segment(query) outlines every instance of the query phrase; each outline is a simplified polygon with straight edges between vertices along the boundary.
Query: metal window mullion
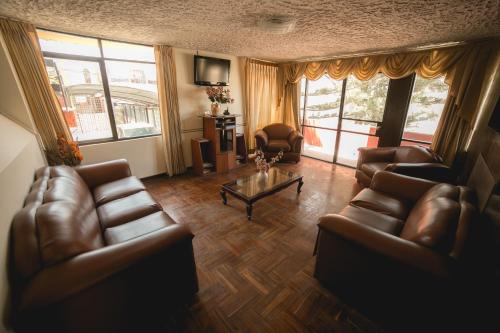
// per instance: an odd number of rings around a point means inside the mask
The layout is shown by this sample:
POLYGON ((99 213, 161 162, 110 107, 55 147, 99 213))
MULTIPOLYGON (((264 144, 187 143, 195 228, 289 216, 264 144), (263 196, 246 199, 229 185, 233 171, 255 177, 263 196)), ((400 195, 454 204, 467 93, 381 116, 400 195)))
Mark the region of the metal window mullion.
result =
POLYGON ((337 162, 339 146, 340 144, 341 129, 343 116, 345 97, 347 79, 346 77, 343 81, 342 86, 341 99, 340 104, 338 121, 335 146, 333 159, 333 163, 337 162))
POLYGON ((111 99, 111 95, 109 86, 107 74, 105 66, 104 59, 100 59, 99 62, 100 69, 101 73, 102 83, 106 101, 108 114, 110 122, 112 132, 114 140, 118 140, 116 125, 112 103, 111 99))

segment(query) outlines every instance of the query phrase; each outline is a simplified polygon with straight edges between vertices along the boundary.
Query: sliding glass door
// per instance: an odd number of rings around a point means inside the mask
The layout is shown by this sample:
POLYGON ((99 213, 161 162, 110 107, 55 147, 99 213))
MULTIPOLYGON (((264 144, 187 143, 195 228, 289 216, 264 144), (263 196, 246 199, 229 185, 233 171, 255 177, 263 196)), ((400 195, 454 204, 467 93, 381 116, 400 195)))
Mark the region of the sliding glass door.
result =
POLYGON ((376 147, 378 143, 378 135, 377 130, 382 122, 387 94, 389 79, 380 73, 369 81, 361 81, 353 76, 341 81, 331 79, 327 74, 314 82, 303 78, 301 97, 301 117, 304 140, 304 146, 303 155, 327 161, 352 166, 356 166, 359 147, 376 147))

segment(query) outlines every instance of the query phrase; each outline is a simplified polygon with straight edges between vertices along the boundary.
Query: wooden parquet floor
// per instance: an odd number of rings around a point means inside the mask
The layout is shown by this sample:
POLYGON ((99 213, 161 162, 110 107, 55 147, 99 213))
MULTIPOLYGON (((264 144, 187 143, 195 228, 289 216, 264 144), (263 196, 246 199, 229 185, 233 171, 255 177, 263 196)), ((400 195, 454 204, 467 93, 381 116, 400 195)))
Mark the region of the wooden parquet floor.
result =
POLYGON ((194 233, 194 250, 200 289, 192 304, 174 315, 161 331, 202 332, 380 332, 379 328, 355 310, 346 305, 332 293, 321 286, 313 276, 314 262, 313 251, 317 230, 317 218, 328 212, 338 212, 359 191, 353 169, 305 158, 298 164, 280 164, 279 167, 302 174, 305 182, 300 195, 296 195, 296 186, 292 186, 278 193, 260 200, 254 205, 252 222, 247 221, 245 203, 228 195, 228 206, 223 206, 219 193, 220 185, 241 176, 256 172, 252 163, 223 175, 194 176, 189 174, 171 178, 161 176, 145 180, 146 186, 169 214, 178 222, 188 224, 194 233))

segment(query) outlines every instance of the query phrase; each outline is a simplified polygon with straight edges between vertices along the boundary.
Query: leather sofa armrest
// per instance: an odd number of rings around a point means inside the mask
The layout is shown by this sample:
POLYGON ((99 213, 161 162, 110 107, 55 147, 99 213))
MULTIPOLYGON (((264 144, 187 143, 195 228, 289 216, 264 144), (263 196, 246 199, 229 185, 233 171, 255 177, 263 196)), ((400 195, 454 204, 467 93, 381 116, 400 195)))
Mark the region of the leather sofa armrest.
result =
POLYGON ((293 152, 298 153, 300 153, 302 144, 303 136, 299 131, 295 130, 291 132, 288 137, 288 141, 291 147, 293 152))
POLYGON ((119 274, 127 268, 169 248, 178 243, 186 240, 190 241, 194 236, 186 225, 174 224, 152 233, 121 243, 105 247, 79 255, 63 263, 48 267, 42 270, 30 280, 24 289, 20 303, 21 310, 50 305, 87 288, 115 274, 119 274))
POLYGON ((320 218, 318 226, 322 232, 328 232, 333 233, 348 241, 356 244, 400 264, 414 268, 429 273, 438 278, 445 278, 449 276, 453 265, 452 260, 416 243, 401 238, 378 230, 341 215, 335 214, 329 214, 320 218))
POLYGON ((268 136, 266 132, 262 130, 257 130, 255 133, 256 145, 257 149, 264 149, 268 144, 268 136))
POLYGON ((426 192, 432 187, 438 183, 432 181, 408 176, 386 171, 377 171, 374 175, 371 181, 370 188, 375 191, 382 192, 398 198, 409 200, 415 202, 426 192))
POLYGON ((453 182, 453 174, 451 168, 441 163, 394 163, 389 165, 384 169, 387 171, 394 172, 400 174, 429 180, 437 182, 453 182))
POLYGON ((100 185, 127 177, 131 176, 130 168, 127 160, 123 159, 114 160, 100 163, 79 166, 75 168, 75 169, 83 179, 87 185, 91 190, 100 185))
POLYGON ((395 153, 395 148, 391 147, 373 148, 362 147, 358 148, 359 154, 357 165, 357 170, 361 169, 361 165, 365 163, 380 162, 387 162, 389 163, 393 161, 395 153))

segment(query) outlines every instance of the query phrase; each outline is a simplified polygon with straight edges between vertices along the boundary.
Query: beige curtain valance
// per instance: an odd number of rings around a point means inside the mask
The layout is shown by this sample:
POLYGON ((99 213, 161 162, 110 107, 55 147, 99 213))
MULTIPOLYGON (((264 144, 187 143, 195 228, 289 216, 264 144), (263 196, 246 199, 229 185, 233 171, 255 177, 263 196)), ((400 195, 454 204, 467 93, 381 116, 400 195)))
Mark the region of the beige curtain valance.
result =
POLYGON ((459 46, 441 49, 431 50, 409 53, 402 53, 383 55, 366 56, 353 58, 332 59, 318 62, 289 63, 280 65, 283 72, 284 78, 288 83, 297 83, 304 76, 311 80, 317 80, 326 73, 332 78, 338 80, 342 80, 351 74, 360 80, 368 80, 374 77, 377 73, 381 72, 392 79, 402 78, 415 72, 422 77, 429 79, 445 74, 462 58, 472 51, 470 46, 459 46))

